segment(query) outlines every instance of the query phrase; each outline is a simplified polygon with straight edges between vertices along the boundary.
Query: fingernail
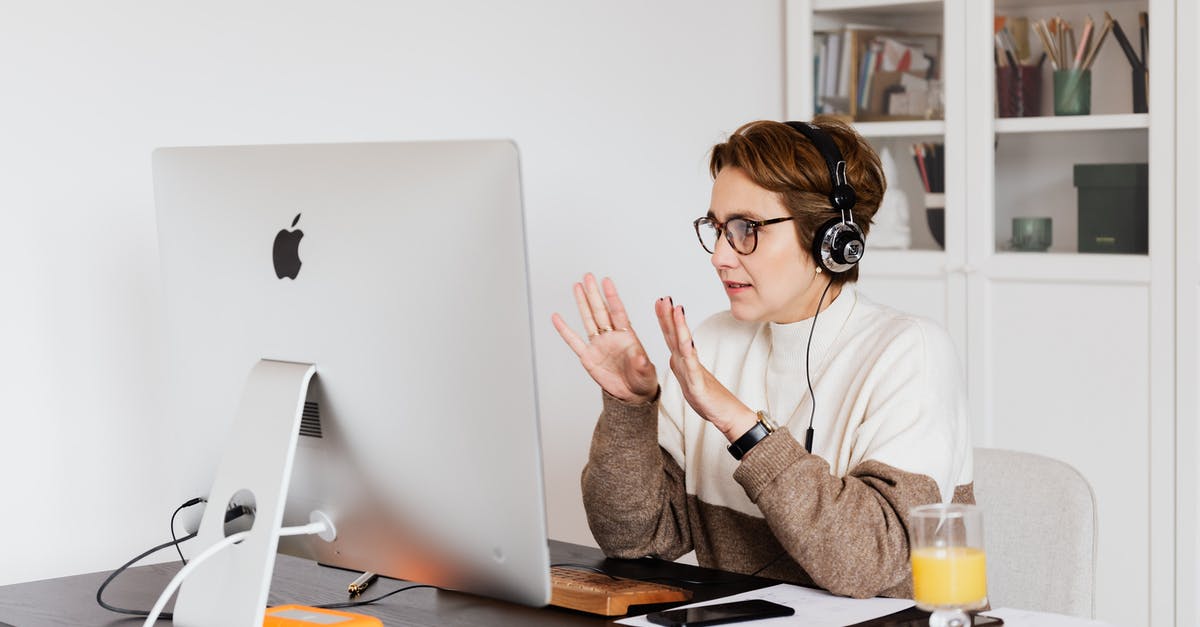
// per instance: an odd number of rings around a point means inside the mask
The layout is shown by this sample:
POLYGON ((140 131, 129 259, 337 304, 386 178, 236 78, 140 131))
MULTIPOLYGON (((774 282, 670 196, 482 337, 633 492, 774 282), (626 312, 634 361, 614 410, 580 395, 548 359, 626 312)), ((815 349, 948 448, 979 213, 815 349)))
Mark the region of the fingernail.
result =
POLYGON ((694 349, 695 347, 694 340, 691 341, 691 345, 694 349))
POLYGON ((673 304, 673 300, 670 296, 667 297, 670 303, 674 306, 673 304))
POLYGON ((686 313, 684 307, 681 306, 680 308, 681 314, 686 315, 686 313))

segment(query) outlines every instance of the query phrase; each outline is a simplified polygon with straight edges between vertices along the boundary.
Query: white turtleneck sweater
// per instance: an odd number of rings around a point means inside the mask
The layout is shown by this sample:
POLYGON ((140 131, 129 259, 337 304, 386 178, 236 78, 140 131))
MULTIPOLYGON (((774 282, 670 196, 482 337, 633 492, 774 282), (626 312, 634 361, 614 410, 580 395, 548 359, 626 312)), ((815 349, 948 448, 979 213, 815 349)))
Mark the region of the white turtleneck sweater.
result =
POLYGON ((607 395, 583 478, 585 504, 596 539, 609 554, 624 557, 654 555, 670 559, 694 548, 702 565, 749 573, 771 562, 762 575, 818 585, 840 594, 905 596, 911 593, 904 522, 910 506, 937 501, 973 502, 971 442, 960 366, 948 334, 934 323, 870 302, 849 284, 817 318, 809 360, 816 400, 814 454, 805 453, 802 442, 812 408, 804 360, 812 319, 791 324, 738 322, 727 311, 709 318, 694 331, 695 344, 702 363, 749 408, 766 410, 782 428, 753 447, 739 463, 727 452, 728 439, 690 408, 672 374, 666 371, 656 413, 653 404, 629 405, 607 395))

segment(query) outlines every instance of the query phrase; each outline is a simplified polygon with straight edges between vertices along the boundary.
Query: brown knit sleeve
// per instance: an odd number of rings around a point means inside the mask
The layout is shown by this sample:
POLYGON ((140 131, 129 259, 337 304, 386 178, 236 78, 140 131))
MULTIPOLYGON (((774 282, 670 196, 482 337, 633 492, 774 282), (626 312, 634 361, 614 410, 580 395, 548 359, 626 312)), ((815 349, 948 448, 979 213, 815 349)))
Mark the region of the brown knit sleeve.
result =
POLYGON ((649 403, 629 404, 603 393, 603 411, 595 428, 588 460, 582 474, 583 501, 590 528, 601 549, 610 557, 635 558, 650 555, 671 561, 693 549, 687 521, 686 501, 683 469, 658 443, 658 398, 649 403))
MULTIPOLYGON (((841 479, 832 475, 827 461, 806 451, 786 429, 780 429, 751 448, 733 475, 763 514, 773 534, 817 585, 836 594, 862 598, 882 595, 911 597, 911 579, 906 532, 908 510, 913 506, 941 501, 938 484, 929 476, 905 472, 876 461, 862 462, 841 479)), ((969 487, 955 491, 956 500, 973 500, 969 487)))

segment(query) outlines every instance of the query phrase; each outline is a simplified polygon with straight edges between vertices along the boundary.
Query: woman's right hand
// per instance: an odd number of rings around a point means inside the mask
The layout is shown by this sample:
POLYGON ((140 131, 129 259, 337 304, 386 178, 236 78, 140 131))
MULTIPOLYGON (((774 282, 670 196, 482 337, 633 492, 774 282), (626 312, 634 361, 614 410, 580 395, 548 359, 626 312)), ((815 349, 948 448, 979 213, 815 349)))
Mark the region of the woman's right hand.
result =
POLYGON ((576 354, 591 377, 609 394, 628 403, 650 402, 656 397, 658 385, 656 371, 631 325, 613 282, 606 277, 603 281, 603 296, 593 275, 589 273, 584 276, 583 282, 574 284, 574 293, 587 338, 583 339, 572 330, 558 313, 553 314, 552 321, 559 334, 576 354))

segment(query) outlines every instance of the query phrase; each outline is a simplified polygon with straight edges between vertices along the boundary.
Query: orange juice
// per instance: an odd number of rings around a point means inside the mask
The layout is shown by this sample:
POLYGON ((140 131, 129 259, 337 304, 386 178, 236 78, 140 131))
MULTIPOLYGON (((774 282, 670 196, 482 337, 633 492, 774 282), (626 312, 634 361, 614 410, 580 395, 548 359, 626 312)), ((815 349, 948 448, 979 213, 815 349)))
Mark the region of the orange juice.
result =
POLYGON ((982 549, 963 547, 938 548, 934 546, 914 549, 911 556, 914 587, 914 601, 925 607, 966 608, 976 608, 982 606, 987 596, 986 577, 986 556, 982 549))

